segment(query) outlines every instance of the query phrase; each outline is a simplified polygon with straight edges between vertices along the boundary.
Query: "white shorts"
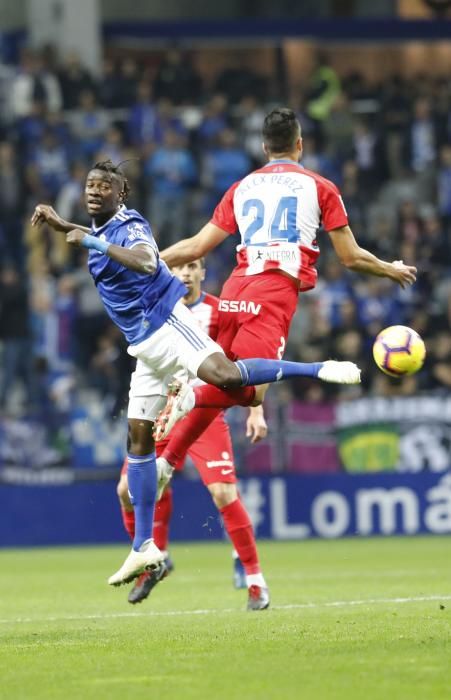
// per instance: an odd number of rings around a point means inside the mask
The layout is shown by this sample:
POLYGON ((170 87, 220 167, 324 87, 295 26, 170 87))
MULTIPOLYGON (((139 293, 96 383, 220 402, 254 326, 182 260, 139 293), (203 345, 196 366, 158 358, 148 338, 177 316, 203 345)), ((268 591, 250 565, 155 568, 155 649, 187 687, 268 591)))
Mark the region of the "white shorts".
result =
POLYGON ((191 312, 181 302, 177 302, 167 321, 150 337, 137 345, 128 346, 128 353, 137 359, 136 370, 132 373, 129 396, 128 418, 143 419, 153 422, 166 403, 168 385, 174 378, 187 381, 197 376, 197 370, 206 358, 214 353, 223 352, 222 348, 201 329, 191 312))

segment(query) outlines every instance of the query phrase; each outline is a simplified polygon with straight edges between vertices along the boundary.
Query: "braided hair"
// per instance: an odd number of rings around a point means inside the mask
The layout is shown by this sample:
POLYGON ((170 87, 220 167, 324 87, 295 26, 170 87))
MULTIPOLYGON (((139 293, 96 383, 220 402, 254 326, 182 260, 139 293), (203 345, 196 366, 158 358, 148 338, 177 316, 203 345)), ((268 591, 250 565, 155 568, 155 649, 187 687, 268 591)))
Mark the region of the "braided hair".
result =
POLYGON ((131 190, 129 183, 121 169, 120 166, 127 161, 123 161, 116 165, 109 158, 108 160, 96 162, 93 166, 91 170, 99 170, 107 174, 111 182, 115 176, 119 180, 120 186, 120 196, 122 202, 126 202, 131 190))

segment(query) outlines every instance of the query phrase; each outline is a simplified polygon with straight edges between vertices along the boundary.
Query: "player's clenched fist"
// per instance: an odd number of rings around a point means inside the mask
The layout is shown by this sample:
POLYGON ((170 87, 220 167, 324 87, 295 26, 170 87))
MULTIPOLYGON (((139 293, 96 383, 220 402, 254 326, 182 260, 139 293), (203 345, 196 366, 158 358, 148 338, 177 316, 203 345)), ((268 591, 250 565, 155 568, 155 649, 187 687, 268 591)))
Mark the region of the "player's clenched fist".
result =
POLYGON ((66 239, 67 243, 77 246, 81 246, 82 242, 86 235, 84 232, 79 229, 73 229, 67 233, 66 239))

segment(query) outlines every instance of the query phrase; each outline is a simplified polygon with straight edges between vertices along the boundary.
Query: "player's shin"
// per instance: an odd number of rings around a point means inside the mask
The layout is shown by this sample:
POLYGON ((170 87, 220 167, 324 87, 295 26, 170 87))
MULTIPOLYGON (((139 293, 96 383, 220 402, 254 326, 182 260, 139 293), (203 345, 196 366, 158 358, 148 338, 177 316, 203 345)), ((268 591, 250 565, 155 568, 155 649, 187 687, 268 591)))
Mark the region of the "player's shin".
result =
POLYGON ((121 506, 121 514, 124 527, 129 536, 132 541, 135 535, 135 515, 134 510, 129 511, 121 506))
POLYGON ((324 362, 310 363, 291 362, 282 360, 272 360, 257 358, 235 361, 235 363, 241 375, 243 386, 258 385, 276 382, 294 377, 308 377, 317 378, 327 382, 346 384, 356 384, 360 382, 360 370, 354 363, 345 361, 341 362, 330 360, 324 362))
POLYGON ((156 504, 153 527, 153 536, 155 544, 161 551, 168 551, 170 521, 172 513, 172 489, 168 486, 156 504))
POLYGON ((241 500, 237 499, 220 509, 226 531, 244 567, 246 573, 246 577, 252 577, 250 581, 248 579, 248 585, 252 585, 258 580, 260 586, 266 586, 260 567, 254 533, 249 516, 241 500))
MULTIPOLYGON (((184 461, 189 448, 203 433, 221 412, 221 408, 198 408, 196 407, 180 422, 174 427, 170 434, 168 443, 161 454, 175 469, 180 468, 184 461)), ((197 404, 197 389, 213 389, 217 388, 210 385, 202 385, 201 387, 197 387, 195 391, 197 404)))
POLYGON ((128 463, 127 457, 125 457, 121 471, 121 477, 117 487, 117 493, 119 500, 123 525, 131 540, 133 541, 135 533, 135 516, 133 507, 130 501, 128 490, 128 483, 127 479, 128 463))
POLYGON ((135 535, 133 541, 133 549, 138 552, 144 541, 151 539, 157 488, 157 477, 155 452, 145 455, 140 455, 128 454, 128 485, 131 501, 134 507, 135 517, 135 535))
POLYGON ((276 382, 286 378, 298 376, 313 377, 317 377, 323 363, 297 363, 280 360, 254 359, 239 360, 235 363, 239 370, 245 386, 276 382))

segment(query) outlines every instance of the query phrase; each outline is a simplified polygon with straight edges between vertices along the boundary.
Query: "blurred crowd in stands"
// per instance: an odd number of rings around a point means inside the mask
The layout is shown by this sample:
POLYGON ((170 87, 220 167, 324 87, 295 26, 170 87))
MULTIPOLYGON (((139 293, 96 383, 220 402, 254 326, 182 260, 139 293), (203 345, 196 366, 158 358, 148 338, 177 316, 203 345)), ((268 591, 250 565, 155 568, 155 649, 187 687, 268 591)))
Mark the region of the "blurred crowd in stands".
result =
MULTIPOLYGON (((285 357, 311 362, 331 357, 355 360, 364 369, 363 387, 343 390, 309 382, 292 382, 291 391, 299 398, 320 402, 327 395, 351 397, 365 393, 413 393, 420 390, 450 391, 451 380, 451 74, 433 77, 421 74, 410 80, 392 74, 379 84, 369 84, 359 72, 340 77, 322 56, 311 74, 299 72, 300 84, 277 96, 266 77, 240 66, 223 71, 207 89, 187 55, 171 48, 152 71, 130 56, 119 60, 105 58, 101 76, 93 76, 74 52, 58 63, 52 51, 23 51, 19 66, 0 65, 0 345, 2 356, 0 379, 0 412, 45 411, 50 416, 67 412, 75 393, 84 387, 94 389, 115 415, 125 399, 131 366, 120 335, 106 319, 85 264, 85 252, 69 250, 63 237, 49 230, 31 228, 29 218, 36 203, 50 202, 65 219, 87 224, 83 203, 84 180, 90 164, 102 158, 122 163, 133 190, 128 204, 148 216, 160 247, 197 232, 229 185, 263 162, 260 131, 264 114, 276 104, 287 103, 297 111, 303 128, 304 148, 303 165, 333 180, 341 189, 353 230, 361 244, 387 260, 400 259, 419 268, 418 284, 404 291, 385 280, 364 278, 346 272, 336 261, 325 233, 320 234, 321 255, 319 282, 315 291, 302 295, 285 357), (426 340, 429 355, 425 371, 398 384, 381 374, 371 360, 371 343, 378 330, 395 322, 413 326, 426 340)), ((207 260, 207 289, 216 294, 233 265, 235 240, 233 236, 207 260)))

